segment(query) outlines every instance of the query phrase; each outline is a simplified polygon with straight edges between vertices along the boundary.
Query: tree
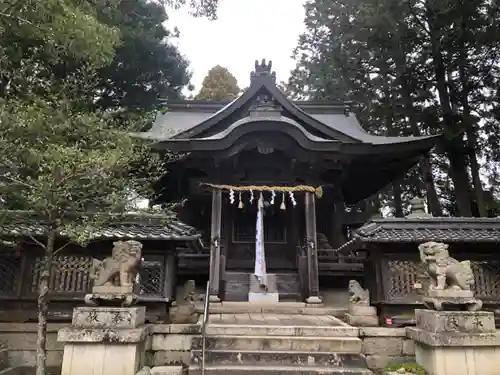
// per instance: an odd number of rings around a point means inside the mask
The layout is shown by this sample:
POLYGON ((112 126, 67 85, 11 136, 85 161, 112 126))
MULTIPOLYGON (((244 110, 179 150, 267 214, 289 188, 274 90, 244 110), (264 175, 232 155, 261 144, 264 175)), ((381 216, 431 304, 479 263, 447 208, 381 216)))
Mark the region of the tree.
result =
MULTIPOLYGON (((349 99, 359 104, 358 113, 364 126, 377 134, 404 135, 423 135, 438 132, 445 133, 444 149, 435 151, 430 157, 421 160, 417 194, 426 189, 429 206, 434 214, 441 214, 440 203, 453 202, 459 215, 468 216, 472 214, 471 206, 477 206, 480 216, 485 214, 477 154, 495 163, 497 159, 490 140, 496 140, 498 122, 494 115, 498 85, 497 51, 499 9, 494 3, 480 0, 469 2, 458 0, 443 2, 421 0, 345 1, 310 0, 306 4, 306 32, 301 36, 295 54, 298 63, 289 83, 295 96, 304 95, 318 99, 349 99), (488 120, 488 135, 478 122, 480 117, 488 120), (469 165, 471 170, 475 195, 470 194, 469 165)), ((398 194, 397 186, 391 194, 398 194)), ((402 181, 401 186, 412 186, 402 181)))
POLYGON ((89 64, 94 67, 99 67, 107 64, 113 59, 115 50, 120 41, 118 29, 103 24, 97 20, 93 4, 111 7, 113 2, 107 0, 87 1, 57 0, 38 1, 34 0, 28 1, 7 0, 0 3, 0 97, 4 97, 8 94, 18 97, 30 93, 40 93, 50 82, 54 75, 53 69, 54 65, 66 61, 73 61, 73 64, 89 64))
MULTIPOLYGON (((92 237, 92 233, 109 220, 115 220, 131 209, 137 196, 150 197, 153 182, 164 172, 162 156, 150 153, 145 144, 140 143, 121 130, 107 117, 101 114, 75 111, 72 101, 64 96, 49 100, 36 98, 29 102, 12 101, 0 104, 0 196, 7 202, 15 201, 18 208, 29 211, 29 219, 46 226, 45 241, 30 236, 32 241, 44 250, 39 289, 38 304, 37 375, 45 374, 46 353, 45 348, 47 320, 49 283, 52 258, 68 244, 56 248, 56 238, 63 232, 69 235, 69 240, 84 244, 92 237)), ((9 221, 16 219, 18 212, 1 211, 2 220, 9 221)))
MULTIPOLYGON (((182 89, 189 83, 188 62, 181 54, 171 40, 176 37, 166 26, 168 18, 165 8, 159 4, 146 0, 128 0, 120 2, 115 11, 111 13, 106 9, 98 9, 98 17, 104 24, 115 27, 120 31, 122 44, 116 49, 115 56, 111 63, 98 70, 99 83, 96 87, 96 104, 100 109, 119 108, 129 111, 148 111, 157 109, 164 105, 164 100, 172 100, 179 99, 182 95, 182 89)), ((62 74, 67 74, 63 69, 62 74)))
POLYGON ((236 78, 225 68, 218 65, 209 70, 207 76, 203 79, 202 87, 199 92, 195 97, 196 100, 211 100, 215 101, 234 100, 239 95, 240 91, 236 78))

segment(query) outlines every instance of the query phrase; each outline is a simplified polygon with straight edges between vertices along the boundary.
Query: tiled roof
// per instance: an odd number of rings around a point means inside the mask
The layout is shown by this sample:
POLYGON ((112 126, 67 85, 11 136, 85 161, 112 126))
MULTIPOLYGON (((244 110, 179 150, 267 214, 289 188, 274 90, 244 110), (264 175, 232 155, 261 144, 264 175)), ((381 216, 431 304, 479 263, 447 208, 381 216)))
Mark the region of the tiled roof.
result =
POLYGON ((394 218, 376 219, 369 222, 355 232, 354 236, 362 242, 380 242, 385 243, 389 242, 393 243, 404 242, 423 242, 427 241, 446 242, 500 242, 500 219, 480 218, 448 218, 426 217, 424 218, 394 218))
MULTIPOLYGON (((185 241, 198 239, 200 236, 196 229, 182 222, 175 218, 162 215, 126 215, 115 223, 109 224, 92 234, 92 239, 120 239, 153 240, 172 240, 185 241)), ((28 221, 25 217, 21 216, 7 223, 0 223, 0 235, 16 237, 28 235, 35 236, 43 236, 46 232, 47 225, 32 219, 28 221)), ((64 233, 59 234, 64 237, 64 233)))

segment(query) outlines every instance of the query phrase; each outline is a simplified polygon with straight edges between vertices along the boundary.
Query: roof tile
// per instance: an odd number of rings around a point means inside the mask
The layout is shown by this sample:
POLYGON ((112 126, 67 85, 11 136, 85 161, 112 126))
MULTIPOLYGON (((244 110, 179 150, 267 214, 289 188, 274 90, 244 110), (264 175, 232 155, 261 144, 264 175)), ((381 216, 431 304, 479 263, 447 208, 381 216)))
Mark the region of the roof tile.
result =
POLYGON ((381 242, 388 243, 437 241, 440 242, 500 242, 500 219, 478 218, 433 218, 417 218, 407 219, 403 218, 399 219, 391 218, 374 220, 366 224, 355 232, 355 237, 364 242, 381 242))
MULTIPOLYGON (((169 219, 165 224, 159 221, 147 220, 141 221, 139 217, 135 217, 136 223, 126 222, 118 222, 115 224, 109 225, 96 232, 93 236, 94 239, 137 239, 160 240, 177 240, 182 241, 198 239, 200 236, 196 229, 175 219, 169 219)), ((36 223, 20 220, 7 224, 4 223, 0 225, 0 234, 6 236, 12 236, 16 237, 25 235, 42 236, 46 233, 46 226, 42 223, 36 223)), ((65 233, 60 233, 63 238, 65 233)))

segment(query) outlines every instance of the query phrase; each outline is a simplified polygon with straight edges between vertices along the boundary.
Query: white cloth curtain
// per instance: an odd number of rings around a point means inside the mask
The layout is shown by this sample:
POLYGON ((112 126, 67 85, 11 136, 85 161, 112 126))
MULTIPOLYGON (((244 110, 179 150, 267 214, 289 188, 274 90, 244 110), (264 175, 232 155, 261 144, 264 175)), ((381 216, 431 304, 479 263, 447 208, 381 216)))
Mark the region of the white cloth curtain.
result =
POLYGON ((254 273, 257 277, 262 287, 267 285, 265 252, 264 247, 264 233, 263 210, 263 200, 261 196, 258 203, 258 208, 256 222, 256 237, 255 258, 255 262, 254 273))

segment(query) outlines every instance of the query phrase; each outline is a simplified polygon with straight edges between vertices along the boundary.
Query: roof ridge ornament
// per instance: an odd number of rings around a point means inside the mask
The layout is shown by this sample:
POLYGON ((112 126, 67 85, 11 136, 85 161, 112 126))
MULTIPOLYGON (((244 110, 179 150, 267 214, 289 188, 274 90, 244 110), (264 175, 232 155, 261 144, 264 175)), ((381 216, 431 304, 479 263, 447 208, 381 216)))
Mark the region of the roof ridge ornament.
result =
POLYGON ((255 67, 254 71, 251 72, 250 77, 251 82, 257 77, 261 77, 266 76, 270 77, 273 81, 275 84, 276 80, 276 73, 275 71, 271 71, 272 67, 272 61, 270 60, 266 64, 266 59, 262 59, 262 60, 259 64, 259 60, 255 60, 255 67))

